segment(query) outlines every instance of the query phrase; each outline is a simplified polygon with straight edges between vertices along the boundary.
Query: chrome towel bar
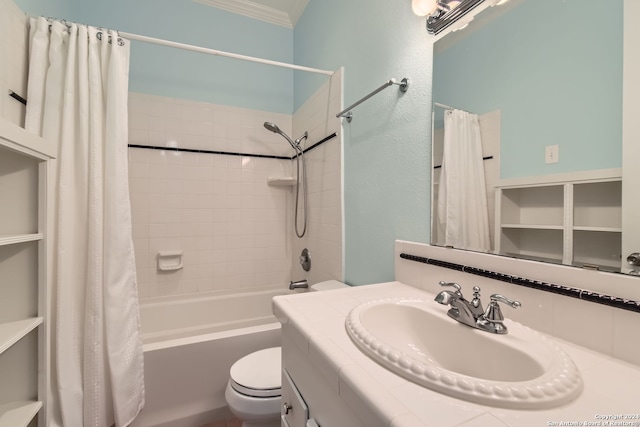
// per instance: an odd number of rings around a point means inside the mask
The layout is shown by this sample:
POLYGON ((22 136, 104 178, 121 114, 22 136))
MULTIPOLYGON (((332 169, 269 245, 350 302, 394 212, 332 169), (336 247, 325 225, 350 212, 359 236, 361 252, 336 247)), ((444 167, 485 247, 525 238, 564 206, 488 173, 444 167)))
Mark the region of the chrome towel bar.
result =
POLYGON ((409 85, 409 79, 405 77, 399 82, 392 78, 376 89, 353 104, 342 111, 336 114, 336 118, 345 117, 348 122, 352 122, 353 114, 350 110, 351 110, 362 103, 386 88, 393 85, 398 85, 401 92, 407 92, 409 85))

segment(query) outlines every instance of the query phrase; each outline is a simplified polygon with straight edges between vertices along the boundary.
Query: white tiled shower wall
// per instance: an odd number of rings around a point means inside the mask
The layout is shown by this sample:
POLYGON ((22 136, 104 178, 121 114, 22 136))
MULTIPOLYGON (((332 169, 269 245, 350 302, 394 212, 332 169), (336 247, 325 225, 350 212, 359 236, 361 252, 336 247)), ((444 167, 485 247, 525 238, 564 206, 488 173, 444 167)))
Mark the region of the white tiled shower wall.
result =
MULTIPOLYGON (((311 273, 303 275, 313 282, 331 278, 342 279, 342 236, 341 145, 339 135, 306 154, 309 191, 309 223, 306 238, 300 242, 293 232, 293 208, 295 187, 268 186, 268 177, 295 176, 295 161, 254 157, 130 148, 130 185, 133 220, 133 230, 140 298, 146 298, 213 291, 245 290, 279 284, 285 287, 288 281, 302 278, 298 261, 300 245, 308 246, 314 258, 311 273), (162 272, 157 270, 157 254, 166 251, 183 251, 183 269, 171 272, 162 272)), ((289 115, 132 93, 129 97, 129 144, 164 146, 231 152, 274 155, 290 157, 294 152, 285 139, 263 128, 264 121, 272 121, 295 140, 303 131, 292 132, 293 117, 289 115)), ((295 119, 300 127, 309 131, 306 148, 339 129, 340 124, 333 114, 334 123, 328 124, 329 101, 340 107, 340 77, 334 77, 309 100, 295 119)))
POLYGON ((305 132, 309 132, 309 137, 305 142, 305 147, 309 147, 313 144, 334 133, 336 137, 309 151, 305 154, 308 179, 308 225, 307 234, 301 239, 293 237, 293 253, 292 280, 306 278, 311 284, 330 279, 343 280, 343 216, 341 119, 334 117, 342 108, 342 71, 339 71, 295 112, 293 119, 294 139, 305 132), (311 251, 312 265, 310 272, 304 272, 299 263, 299 257, 303 248, 307 248, 311 251))
MULTIPOLYGON (((288 210, 290 194, 285 189, 267 186, 268 176, 291 175, 291 160, 130 148, 130 186, 132 206, 134 243, 136 254, 140 298, 257 287, 287 282, 291 267, 290 232, 288 210), (157 254, 162 251, 183 251, 183 269, 164 273, 157 270, 157 254)), ((284 140, 278 141, 261 125, 265 121, 273 121, 288 133, 291 127, 291 116, 132 93, 129 98, 129 144, 151 145, 250 153, 286 155, 288 144, 284 140)))

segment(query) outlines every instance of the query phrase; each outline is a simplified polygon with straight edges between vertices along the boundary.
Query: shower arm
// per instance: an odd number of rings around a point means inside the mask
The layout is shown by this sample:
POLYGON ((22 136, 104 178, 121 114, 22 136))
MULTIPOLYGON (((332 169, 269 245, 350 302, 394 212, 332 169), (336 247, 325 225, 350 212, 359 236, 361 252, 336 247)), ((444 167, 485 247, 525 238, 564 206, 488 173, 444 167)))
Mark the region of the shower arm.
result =
POLYGON ((307 139, 308 137, 308 133, 306 130, 303 135, 294 141, 297 147, 301 150, 301 149, 300 145, 302 141, 307 139))

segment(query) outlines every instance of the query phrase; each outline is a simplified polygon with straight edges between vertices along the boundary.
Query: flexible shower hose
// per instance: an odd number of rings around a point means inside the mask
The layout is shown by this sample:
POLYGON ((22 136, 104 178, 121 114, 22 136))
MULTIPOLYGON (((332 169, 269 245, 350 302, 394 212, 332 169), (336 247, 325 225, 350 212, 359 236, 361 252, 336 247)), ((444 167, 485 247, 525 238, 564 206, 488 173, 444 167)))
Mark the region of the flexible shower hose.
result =
POLYGON ((298 238, 301 238, 305 235, 307 226, 307 190, 306 167, 303 150, 298 147, 298 155, 296 156, 297 164, 296 180, 297 182, 295 204, 295 231, 298 238), (300 189, 301 185, 303 188, 303 228, 301 233, 299 230, 298 217, 298 213, 300 189), (302 160, 302 184, 300 181, 300 163, 302 160))

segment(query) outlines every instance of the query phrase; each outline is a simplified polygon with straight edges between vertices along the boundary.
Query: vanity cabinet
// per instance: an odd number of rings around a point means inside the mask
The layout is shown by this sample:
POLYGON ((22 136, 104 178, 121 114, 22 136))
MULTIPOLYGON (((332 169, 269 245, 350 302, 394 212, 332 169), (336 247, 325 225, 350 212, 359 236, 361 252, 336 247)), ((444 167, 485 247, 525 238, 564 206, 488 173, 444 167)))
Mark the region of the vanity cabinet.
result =
POLYGON ((496 187, 496 253, 517 257, 606 270, 619 271, 621 266, 622 222, 622 188, 621 171, 617 169, 548 176, 536 181, 523 179, 503 180, 496 187))
POLYGON ((47 426, 44 407, 48 388, 49 374, 48 364, 47 297, 47 249, 45 245, 48 160, 53 157, 53 147, 44 140, 5 120, 0 118, 0 427, 47 426))
POLYGON ((333 369, 320 358, 310 354, 318 354, 320 347, 335 349, 336 345, 327 338, 311 343, 305 340, 300 334, 299 329, 288 322, 282 325, 282 364, 283 368, 282 389, 282 427, 308 427, 312 426, 327 427, 338 426, 361 427, 382 427, 386 424, 371 411, 358 410, 353 402, 354 396, 343 391, 342 396, 338 391, 338 377, 328 373, 333 369), (288 404, 292 407, 287 415, 284 404, 288 404))

